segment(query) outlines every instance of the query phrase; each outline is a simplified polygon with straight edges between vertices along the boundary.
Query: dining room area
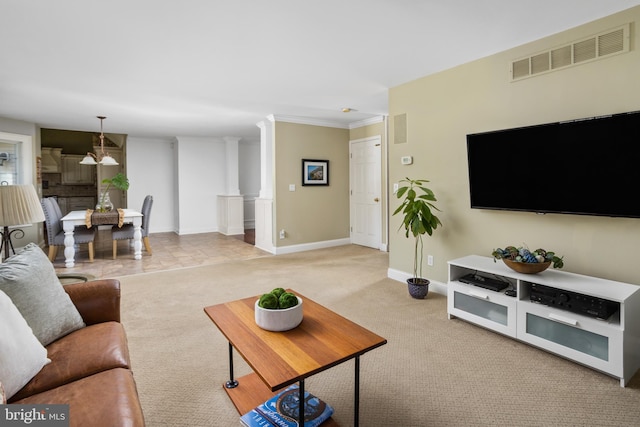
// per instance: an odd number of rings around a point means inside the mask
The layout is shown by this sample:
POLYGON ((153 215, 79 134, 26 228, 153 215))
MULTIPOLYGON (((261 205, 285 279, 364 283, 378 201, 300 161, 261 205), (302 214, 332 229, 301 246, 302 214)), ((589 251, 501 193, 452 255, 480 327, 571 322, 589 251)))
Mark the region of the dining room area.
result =
POLYGON ((53 263, 57 274, 62 277, 79 275, 91 278, 105 278, 185 268, 203 265, 214 264, 235 260, 269 256, 274 256, 253 246, 253 230, 246 230, 244 235, 229 236, 216 232, 181 235, 171 232, 150 233, 150 240, 153 252, 148 254, 143 245, 141 260, 134 259, 134 249, 128 240, 117 241, 118 255, 115 260, 112 255, 112 245, 111 230, 102 228, 97 231, 94 241, 94 259, 90 262, 87 245, 79 245, 75 254, 75 265, 71 268, 66 268, 64 254, 60 250, 53 263))
MULTIPOLYGON (((104 180, 112 178, 119 173, 126 174, 126 143, 127 135, 121 134, 103 133, 104 116, 96 116, 100 124, 100 133, 41 128, 41 151, 40 164, 42 187, 42 196, 55 198, 64 216, 73 210, 92 209, 98 204, 105 189, 104 180)), ((128 206, 127 193, 111 187, 107 192, 110 201, 116 208, 128 206)))

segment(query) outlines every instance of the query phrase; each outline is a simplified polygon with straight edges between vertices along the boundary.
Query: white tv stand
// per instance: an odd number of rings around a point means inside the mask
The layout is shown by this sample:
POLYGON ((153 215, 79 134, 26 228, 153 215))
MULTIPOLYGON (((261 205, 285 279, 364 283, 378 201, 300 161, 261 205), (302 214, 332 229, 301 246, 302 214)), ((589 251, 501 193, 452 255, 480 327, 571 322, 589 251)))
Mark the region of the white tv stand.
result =
POLYGON ((590 367, 619 379, 623 388, 640 367, 640 287, 635 285, 559 271, 551 268, 539 274, 522 274, 509 269, 500 259, 496 262, 490 257, 473 255, 448 261, 448 319, 457 317, 590 367), (619 309, 607 319, 599 319, 560 308, 530 301, 530 292, 534 285, 544 285, 560 292, 566 291, 619 303, 619 309), (457 280, 470 273, 476 273, 483 276, 509 281, 510 285, 507 289, 515 289, 518 294, 514 297, 505 295, 504 291, 494 291, 464 283, 457 280))

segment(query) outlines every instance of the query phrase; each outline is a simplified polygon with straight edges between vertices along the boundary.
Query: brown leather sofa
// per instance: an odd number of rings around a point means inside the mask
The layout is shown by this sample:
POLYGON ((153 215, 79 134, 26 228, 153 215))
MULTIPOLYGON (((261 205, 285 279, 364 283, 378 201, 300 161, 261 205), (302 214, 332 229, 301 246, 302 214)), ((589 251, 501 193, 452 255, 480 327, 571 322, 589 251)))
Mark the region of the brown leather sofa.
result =
POLYGON ((63 286, 78 310, 87 326, 71 333, 49 344, 46 348, 51 363, 44 366, 40 372, 7 402, 15 404, 69 404, 69 426, 144 426, 144 418, 131 368, 126 334, 120 320, 120 282, 114 279, 104 279, 63 286))

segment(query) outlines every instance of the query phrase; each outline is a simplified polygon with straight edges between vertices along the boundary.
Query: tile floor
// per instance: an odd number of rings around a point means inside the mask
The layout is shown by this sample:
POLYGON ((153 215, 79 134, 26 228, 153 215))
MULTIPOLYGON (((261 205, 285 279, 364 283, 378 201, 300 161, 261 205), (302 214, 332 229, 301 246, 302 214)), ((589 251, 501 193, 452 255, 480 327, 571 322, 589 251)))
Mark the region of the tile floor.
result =
MULTIPOLYGON (((94 242, 94 262, 89 262, 87 245, 80 245, 76 252, 74 268, 65 268, 64 248, 59 248, 54 264, 57 274, 82 274, 92 276, 96 278, 104 278, 165 270, 217 263, 237 259, 253 258, 272 255, 253 246, 253 230, 247 230, 246 236, 226 236, 219 233, 206 233, 180 236, 172 232, 150 234, 150 241, 152 254, 147 253, 142 244, 142 260, 133 259, 133 250, 128 241, 119 241, 117 259, 113 261, 112 252, 112 241, 110 237, 110 230, 100 230, 94 242)), ((46 246, 44 251, 48 253, 46 246)))

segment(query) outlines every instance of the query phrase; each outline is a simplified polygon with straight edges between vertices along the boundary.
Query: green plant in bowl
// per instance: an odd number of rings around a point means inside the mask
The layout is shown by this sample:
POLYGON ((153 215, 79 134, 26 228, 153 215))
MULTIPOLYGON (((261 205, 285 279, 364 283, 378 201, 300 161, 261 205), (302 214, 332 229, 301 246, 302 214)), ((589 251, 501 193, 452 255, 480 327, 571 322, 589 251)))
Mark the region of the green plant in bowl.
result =
POLYGON ((107 184, 107 186, 103 192, 101 193, 101 197, 98 210, 100 212, 106 212, 105 203, 109 191, 112 186, 118 189, 123 191, 127 191, 129 187, 129 183, 128 179, 124 174, 120 172, 111 178, 106 178, 102 180, 102 184, 107 184))

